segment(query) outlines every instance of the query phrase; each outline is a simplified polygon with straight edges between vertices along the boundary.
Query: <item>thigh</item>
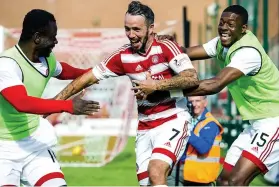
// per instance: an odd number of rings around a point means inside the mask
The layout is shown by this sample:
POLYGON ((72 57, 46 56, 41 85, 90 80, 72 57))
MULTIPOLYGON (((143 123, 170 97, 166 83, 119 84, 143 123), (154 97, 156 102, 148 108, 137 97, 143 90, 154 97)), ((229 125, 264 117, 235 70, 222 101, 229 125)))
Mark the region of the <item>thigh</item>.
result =
POLYGON ((136 158, 137 176, 138 180, 140 185, 149 185, 149 179, 147 170, 149 162, 151 157, 152 151, 152 146, 150 138, 149 131, 145 131, 147 132, 141 131, 143 132, 138 132, 136 138, 136 146, 135 144, 136 158))
POLYGON ((233 143, 227 152, 226 155, 224 163, 224 168, 230 170, 230 169, 225 167, 229 166, 227 167, 234 167, 240 157, 245 147, 247 147, 251 141, 253 136, 254 133, 255 135, 255 130, 253 130, 251 126, 249 126, 241 132, 237 138, 233 143))
POLYGON ((163 161, 169 164, 169 165, 171 169, 180 158, 183 154, 186 148, 186 146, 190 132, 188 129, 188 121, 184 118, 177 118, 173 120, 171 120, 163 124, 159 127, 154 129, 152 129, 152 141, 154 145, 154 148, 153 148, 151 160, 156 159, 162 160, 163 161))
POLYGON ((14 161, 2 159, 0 159, 0 186, 9 185, 20 186, 20 182, 21 168, 21 164, 14 161))
POLYGON ((27 180, 30 185, 35 186, 47 185, 48 186, 59 186, 66 185, 66 184, 63 173, 62 172, 59 164, 54 153, 51 149, 46 149, 39 152, 34 153, 34 155, 30 155, 33 157, 24 165, 22 179, 27 180))

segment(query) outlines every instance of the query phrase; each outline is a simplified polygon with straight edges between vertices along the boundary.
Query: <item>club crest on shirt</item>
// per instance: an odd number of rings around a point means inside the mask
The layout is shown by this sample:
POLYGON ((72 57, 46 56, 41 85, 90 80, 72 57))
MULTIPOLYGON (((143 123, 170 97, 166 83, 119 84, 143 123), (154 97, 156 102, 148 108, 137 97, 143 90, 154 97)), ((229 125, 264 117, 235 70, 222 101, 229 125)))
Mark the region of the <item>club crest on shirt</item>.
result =
POLYGON ((159 57, 156 55, 155 54, 152 58, 152 62, 155 64, 159 62, 159 57))

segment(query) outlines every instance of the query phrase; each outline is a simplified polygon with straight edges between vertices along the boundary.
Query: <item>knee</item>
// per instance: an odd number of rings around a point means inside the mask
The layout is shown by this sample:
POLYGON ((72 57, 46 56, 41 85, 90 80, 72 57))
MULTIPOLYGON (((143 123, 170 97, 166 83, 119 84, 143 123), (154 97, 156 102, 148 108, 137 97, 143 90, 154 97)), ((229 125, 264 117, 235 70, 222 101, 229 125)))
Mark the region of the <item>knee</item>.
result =
POLYGON ((216 185, 219 186, 229 186, 229 180, 228 179, 223 177, 224 176, 219 176, 216 181, 216 185))

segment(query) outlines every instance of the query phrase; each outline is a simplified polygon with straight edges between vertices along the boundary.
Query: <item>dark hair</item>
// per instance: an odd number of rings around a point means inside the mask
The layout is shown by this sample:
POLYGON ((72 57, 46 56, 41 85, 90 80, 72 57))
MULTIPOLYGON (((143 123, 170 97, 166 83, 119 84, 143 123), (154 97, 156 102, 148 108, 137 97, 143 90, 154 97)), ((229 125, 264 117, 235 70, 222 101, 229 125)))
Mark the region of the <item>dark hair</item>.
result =
POLYGON ((248 20, 248 14, 247 10, 243 7, 239 5, 232 5, 228 7, 222 12, 230 12, 240 15, 243 24, 247 24, 248 20))
POLYGON ((154 23, 154 13, 151 8, 146 5, 145 5, 138 1, 133 1, 128 5, 128 9, 126 13, 128 13, 132 15, 139 15, 144 16, 148 25, 150 25, 154 23))
POLYGON ((33 9, 25 15, 22 28, 22 32, 20 37, 20 41, 27 41, 31 39, 35 32, 45 33, 50 22, 56 22, 54 15, 44 10, 38 9, 33 9))

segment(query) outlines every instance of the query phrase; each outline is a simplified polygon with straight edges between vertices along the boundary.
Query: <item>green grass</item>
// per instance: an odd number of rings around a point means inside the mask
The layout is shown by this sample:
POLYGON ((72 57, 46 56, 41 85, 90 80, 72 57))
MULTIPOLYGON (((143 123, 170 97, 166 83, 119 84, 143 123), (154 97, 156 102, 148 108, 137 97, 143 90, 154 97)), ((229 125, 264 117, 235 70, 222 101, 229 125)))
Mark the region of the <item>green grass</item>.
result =
MULTIPOLYGON (((63 170, 68 186, 138 186, 136 175, 135 157, 134 148, 134 138, 129 138, 128 143, 124 151, 120 154, 110 163, 103 167, 97 168, 63 168, 63 170)), ((252 183, 251 186, 264 186, 269 185, 263 181, 262 176, 258 176, 252 183)))
POLYGON ((82 186, 137 186, 138 184, 136 174, 135 154, 134 149, 134 138, 130 138, 123 152, 116 157, 113 161, 106 165, 102 167, 96 168, 64 168, 62 169, 65 175, 68 186, 77 186, 75 185, 82 186))

